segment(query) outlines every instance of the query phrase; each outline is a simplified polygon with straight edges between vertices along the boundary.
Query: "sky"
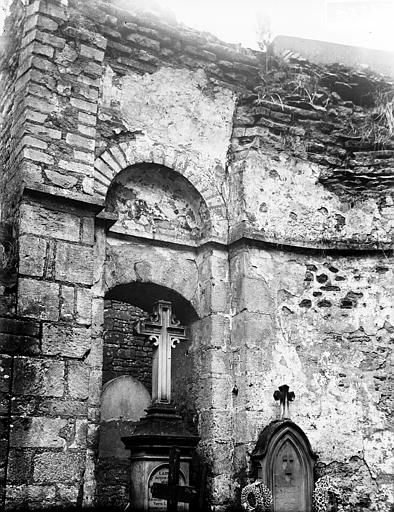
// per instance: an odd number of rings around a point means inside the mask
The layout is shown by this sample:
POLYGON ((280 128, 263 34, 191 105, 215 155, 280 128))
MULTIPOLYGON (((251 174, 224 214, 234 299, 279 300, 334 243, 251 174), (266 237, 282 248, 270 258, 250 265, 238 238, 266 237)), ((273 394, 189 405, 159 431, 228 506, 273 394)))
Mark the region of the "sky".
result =
MULTIPOLYGON (((178 21, 195 28, 213 33, 226 42, 240 43, 245 47, 258 48, 257 42, 258 26, 265 20, 269 20, 270 30, 273 36, 282 34, 379 49, 394 51, 394 0, 154 0, 160 4, 168 8, 174 13, 178 21)), ((0 34, 6 5, 10 0, 0 0, 0 34)), ((266 21, 263 25, 268 26, 266 21)))
POLYGON ((275 35, 289 35, 385 50, 394 51, 394 0, 158 0, 161 4, 169 7, 175 14, 178 20, 190 26, 211 32, 227 42, 239 42, 248 47, 257 48, 257 38, 258 20, 270 20, 271 32, 275 35))

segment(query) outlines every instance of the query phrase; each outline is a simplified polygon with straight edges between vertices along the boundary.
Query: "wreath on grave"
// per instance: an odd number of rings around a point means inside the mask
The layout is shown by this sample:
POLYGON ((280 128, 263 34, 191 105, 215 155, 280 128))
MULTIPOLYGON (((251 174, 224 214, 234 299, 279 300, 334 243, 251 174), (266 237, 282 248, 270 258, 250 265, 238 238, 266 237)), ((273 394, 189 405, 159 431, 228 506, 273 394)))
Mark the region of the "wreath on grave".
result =
POLYGON ((243 509, 247 512, 263 512, 270 511, 272 503, 272 498, 270 490, 260 481, 257 481, 253 483, 246 486, 242 489, 241 496, 241 505, 243 509))

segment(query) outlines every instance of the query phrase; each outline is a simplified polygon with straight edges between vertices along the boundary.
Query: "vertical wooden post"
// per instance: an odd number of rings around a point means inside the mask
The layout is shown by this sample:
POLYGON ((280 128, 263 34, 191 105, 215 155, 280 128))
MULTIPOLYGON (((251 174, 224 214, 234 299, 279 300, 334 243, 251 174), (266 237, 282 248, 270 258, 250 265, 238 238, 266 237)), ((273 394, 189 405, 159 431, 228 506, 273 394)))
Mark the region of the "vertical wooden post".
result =
POLYGON ((180 468, 180 450, 175 447, 170 448, 169 463, 168 489, 167 512, 177 512, 178 495, 178 491, 180 468))

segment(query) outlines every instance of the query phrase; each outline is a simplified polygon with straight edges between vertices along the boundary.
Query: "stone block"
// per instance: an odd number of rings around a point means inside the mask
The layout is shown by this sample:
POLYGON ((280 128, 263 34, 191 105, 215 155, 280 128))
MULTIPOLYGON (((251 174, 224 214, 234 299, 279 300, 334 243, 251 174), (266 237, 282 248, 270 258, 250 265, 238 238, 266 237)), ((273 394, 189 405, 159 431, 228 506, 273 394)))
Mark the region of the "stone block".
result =
POLYGON ((11 381, 10 377, 11 375, 11 371, 12 357, 7 355, 1 355, 0 360, 0 392, 4 393, 8 393, 10 390, 10 385, 11 381))
POLYGON ((92 172, 92 166, 90 165, 84 164, 80 162, 64 160, 60 160, 58 164, 59 168, 76 173, 82 174, 90 176, 92 172))
POLYGON ((88 137, 95 137, 96 135, 96 128, 86 126, 82 124, 79 124, 78 127, 78 131, 84 135, 88 137))
POLYGON ((93 151, 95 147, 95 140, 90 138, 84 137, 77 134, 69 133, 68 133, 66 137, 66 141, 69 145, 82 148, 93 151))
POLYGON ((79 241, 80 219, 74 215, 67 213, 47 209, 38 205, 22 204, 20 211, 20 234, 30 233, 37 235, 42 235, 70 241, 79 241))
POLYGON ((56 283, 23 278, 19 280, 18 297, 18 312, 20 316, 32 317, 36 319, 45 320, 57 320, 59 316, 59 285, 56 283))
POLYGON ((91 367, 96 367, 96 368, 101 366, 103 362, 103 340, 102 338, 94 337, 92 340, 91 350, 89 354, 86 359, 86 363, 91 367))
POLYGON ((79 495, 80 490, 80 486, 78 482, 74 485, 67 485, 58 483, 56 487, 57 487, 57 491, 60 499, 63 504, 71 503, 74 504, 76 503, 79 495))
MULTIPOLYGON (((48 144, 40 139, 38 139, 29 135, 25 135, 22 139, 21 141, 21 145, 24 146, 30 146, 41 149, 45 150, 48 148, 48 144)), ((38 96, 40 91, 44 96, 45 92, 45 88, 41 88, 41 90, 39 91, 35 91, 35 92, 38 96)))
MULTIPOLYGON (((29 148, 25 148, 23 151, 23 157, 32 160, 36 162, 43 163, 48 165, 52 165, 54 164, 54 160, 52 156, 37 150, 29 148)), ((51 109, 52 111, 52 107, 51 105, 51 109)), ((43 105, 42 108, 44 108, 43 105)))
POLYGON ((7 487, 7 503, 6 507, 11 509, 14 507, 19 510, 26 510, 27 504, 29 504, 29 508, 35 508, 41 504, 46 503, 50 503, 55 499, 56 489, 54 486, 46 485, 39 485, 23 484, 21 485, 11 485, 7 487))
POLYGON ((45 260, 47 245, 46 241, 44 239, 27 235, 22 235, 19 239, 19 273, 36 277, 42 277, 44 273, 45 260))
POLYGON ((94 298, 92 302, 92 335, 100 337, 103 333, 104 323, 104 302, 102 298, 94 298))
POLYGON ((77 296, 76 305, 76 323, 86 325, 91 325, 92 321, 92 295, 90 289, 82 288, 76 289, 76 298, 77 296))
POLYGON ((29 480, 31 476, 32 468, 32 455, 31 451, 25 449, 23 450, 10 450, 8 462, 7 478, 11 484, 22 484, 29 480))
POLYGON ((73 398, 86 399, 89 395, 89 384, 90 368, 85 362, 81 361, 68 361, 68 372, 67 377, 68 389, 69 395, 73 398))
POLYGON ((0 417, 3 416, 7 416, 9 413, 9 395, 5 393, 0 392, 0 417))
POLYGON ((14 362, 13 383, 13 391, 15 395, 24 395, 47 396, 59 397, 63 396, 64 390, 64 378, 65 370, 63 361, 51 360, 43 360, 35 358, 21 357, 16 357, 14 362))
POLYGON ((78 114, 78 118, 79 122, 87 125, 94 126, 96 125, 96 116, 84 113, 85 112, 79 112, 78 114))
POLYGON ((87 435, 88 421, 85 419, 77 419, 75 422, 74 435, 69 446, 70 449, 86 449, 87 443, 87 435))
POLYGON ((69 15, 67 6, 56 3, 48 2, 39 3, 39 12, 51 18, 62 21, 65 21, 69 19, 69 15))
POLYGON ((32 320, 22 320, 14 318, 2 318, 0 325, 0 331, 4 333, 19 335, 31 336, 38 337, 40 333, 40 325, 38 321, 32 320))
POLYGON ((90 114, 95 114, 97 111, 97 105, 96 103, 92 103, 87 101, 75 98, 71 98, 70 102, 73 107, 79 110, 86 112, 90 114))
POLYGON ((94 186, 95 186, 93 177, 86 176, 82 181, 82 189, 85 194, 93 195, 94 193, 94 186))
POLYGON ((63 285, 60 288, 60 319, 63 320, 69 321, 74 319, 74 287, 63 285))
POLYGON ((95 231, 94 218, 92 217, 85 217, 83 218, 82 219, 82 230, 81 239, 82 243, 92 245, 94 244, 95 235, 95 231))
POLYGON ((51 170, 44 170, 45 175, 50 182, 55 186, 67 189, 73 188, 78 182, 78 178, 74 176, 67 174, 58 172, 51 169, 51 170))
POLYGON ((89 382, 89 406, 95 405, 99 405, 100 403, 101 392, 102 382, 102 369, 93 369, 90 371, 89 382))
POLYGON ((14 420, 10 432, 10 446, 16 448, 65 448, 66 442, 64 431, 68 426, 68 420, 61 418, 32 417, 30 418, 18 418, 14 420))
POLYGON ((45 324, 43 326, 42 341, 42 353, 45 355, 60 355, 64 357, 77 358, 83 357, 90 350, 91 344, 91 330, 80 327, 75 327, 65 324, 61 325, 45 324))
POLYGON ((80 400, 63 399, 42 397, 20 396, 16 396, 12 401, 12 414, 18 416, 44 416, 55 417, 59 416, 65 418, 86 417, 87 409, 87 403, 80 400))
POLYGON ((59 280, 66 281, 71 283, 92 284, 93 271, 92 248, 90 247, 59 242, 57 245, 57 251, 55 265, 55 278, 59 280))
POLYGON ((81 56, 101 62, 103 60, 104 56, 104 52, 100 50, 95 49, 97 48, 86 46, 88 45, 81 44, 81 56))
POLYGON ((73 152, 75 160, 78 160, 88 164, 93 165, 95 160, 95 155, 92 153, 79 150, 74 150, 74 152, 73 152))
POLYGON ((45 483, 60 482, 62 483, 76 481, 80 481, 83 469, 84 458, 82 454, 71 453, 67 452, 63 453, 55 452, 47 452, 38 454, 34 457, 33 462, 34 469, 33 472, 33 481, 36 483, 45 483))
POLYGON ((40 353, 39 339, 34 337, 18 335, 14 334, 0 333, 0 351, 7 354, 30 355, 36 355, 40 353))

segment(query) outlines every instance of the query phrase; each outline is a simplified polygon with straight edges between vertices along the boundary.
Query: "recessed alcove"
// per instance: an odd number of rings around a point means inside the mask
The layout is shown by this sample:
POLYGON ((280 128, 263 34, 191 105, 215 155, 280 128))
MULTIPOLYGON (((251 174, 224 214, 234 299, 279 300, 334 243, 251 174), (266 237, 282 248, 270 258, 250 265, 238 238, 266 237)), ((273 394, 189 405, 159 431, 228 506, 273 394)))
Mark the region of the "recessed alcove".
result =
POLYGON ((152 312, 152 306, 159 300, 171 302, 174 315, 181 324, 188 327, 188 339, 182 341, 172 349, 172 378, 173 402, 190 426, 195 415, 193 391, 190 381, 193 371, 193 356, 189 354, 193 333, 198 317, 192 305, 177 291, 154 283, 133 282, 119 285, 106 292, 104 308, 104 319, 103 374, 100 413, 100 425, 97 468, 96 472, 98 504, 103 507, 121 507, 129 500, 129 461, 130 453, 125 448, 120 437, 132 435, 140 417, 145 416, 145 411, 151 402, 153 353, 155 348, 148 337, 138 333, 135 327, 137 321, 148 317, 152 312))
POLYGON ((188 180, 178 173, 166 167, 155 164, 144 163, 128 167, 117 175, 108 190, 106 211, 117 213, 118 221, 111 227, 110 232, 125 234, 145 236, 155 236, 163 239, 190 240, 194 241, 199 240, 209 234, 211 225, 208 208, 200 194, 188 180))

